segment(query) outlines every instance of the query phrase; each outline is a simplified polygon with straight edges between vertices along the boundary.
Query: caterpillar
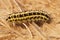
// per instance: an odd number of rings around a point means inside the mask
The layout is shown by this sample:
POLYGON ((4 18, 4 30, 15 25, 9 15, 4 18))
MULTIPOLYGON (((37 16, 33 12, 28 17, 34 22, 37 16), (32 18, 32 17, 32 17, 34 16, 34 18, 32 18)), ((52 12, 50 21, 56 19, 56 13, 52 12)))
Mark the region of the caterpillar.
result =
POLYGON ((21 22, 19 23, 27 22, 25 21, 30 22, 39 21, 43 21, 49 23, 50 19, 51 20, 49 16, 43 11, 28 11, 24 12, 17 12, 14 14, 9 15, 9 16, 6 20, 10 22, 16 21, 14 22, 19 21, 21 22))

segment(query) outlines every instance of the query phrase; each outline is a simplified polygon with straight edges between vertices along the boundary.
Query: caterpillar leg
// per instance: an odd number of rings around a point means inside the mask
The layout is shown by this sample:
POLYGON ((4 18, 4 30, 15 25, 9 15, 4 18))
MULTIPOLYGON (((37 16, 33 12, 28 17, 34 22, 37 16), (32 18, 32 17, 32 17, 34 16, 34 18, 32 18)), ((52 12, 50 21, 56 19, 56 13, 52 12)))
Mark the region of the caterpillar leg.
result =
POLYGON ((40 20, 36 21, 33 22, 35 23, 39 26, 42 26, 44 22, 40 20))
POLYGON ((19 21, 17 21, 16 23, 15 21, 15 26, 19 26, 17 27, 22 26, 20 27, 25 29, 25 26, 19 21))

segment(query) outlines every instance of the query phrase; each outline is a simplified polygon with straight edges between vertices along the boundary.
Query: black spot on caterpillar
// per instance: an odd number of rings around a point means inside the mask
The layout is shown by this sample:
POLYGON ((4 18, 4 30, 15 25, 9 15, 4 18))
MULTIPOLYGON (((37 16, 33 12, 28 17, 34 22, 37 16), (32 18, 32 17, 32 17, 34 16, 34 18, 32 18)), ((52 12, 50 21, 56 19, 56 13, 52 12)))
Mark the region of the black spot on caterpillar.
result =
POLYGON ((51 20, 49 16, 45 13, 41 11, 28 11, 26 12, 18 12, 15 14, 11 14, 6 20, 10 22, 11 22, 15 21, 13 22, 20 21, 22 23, 26 22, 24 21, 29 22, 34 22, 38 23, 36 22, 41 21, 45 22, 50 23, 50 19, 51 20))

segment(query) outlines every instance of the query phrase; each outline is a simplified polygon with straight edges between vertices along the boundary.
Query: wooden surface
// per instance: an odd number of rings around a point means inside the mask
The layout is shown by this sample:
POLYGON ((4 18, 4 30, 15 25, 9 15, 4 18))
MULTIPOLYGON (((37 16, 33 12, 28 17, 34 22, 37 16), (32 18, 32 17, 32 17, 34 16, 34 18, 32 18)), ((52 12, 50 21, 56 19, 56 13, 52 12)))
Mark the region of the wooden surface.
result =
POLYGON ((60 0, 0 0, 0 40, 60 40, 60 0), (12 14, 14 12, 29 11, 27 10, 42 10, 47 11, 52 20, 50 24, 44 23, 43 26, 39 27, 34 23, 32 25, 30 22, 30 27, 29 25, 27 29, 24 29, 19 26, 10 26, 10 25, 5 19, 10 15, 8 14, 12 14), (37 27, 37 28, 36 29, 36 27, 37 27))

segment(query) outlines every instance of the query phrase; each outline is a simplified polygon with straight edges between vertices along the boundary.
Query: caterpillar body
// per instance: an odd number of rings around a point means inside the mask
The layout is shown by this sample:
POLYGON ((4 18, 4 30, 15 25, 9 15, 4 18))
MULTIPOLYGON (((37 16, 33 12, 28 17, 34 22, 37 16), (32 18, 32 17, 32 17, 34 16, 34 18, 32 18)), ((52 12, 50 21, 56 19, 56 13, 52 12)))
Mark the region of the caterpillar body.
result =
POLYGON ((50 20, 50 18, 45 12, 41 11, 29 11, 25 12, 16 12, 16 14, 11 14, 6 20, 10 22, 16 21, 14 22, 19 21, 22 23, 27 21, 28 22, 39 21, 39 20, 47 22, 51 21, 50 20))

